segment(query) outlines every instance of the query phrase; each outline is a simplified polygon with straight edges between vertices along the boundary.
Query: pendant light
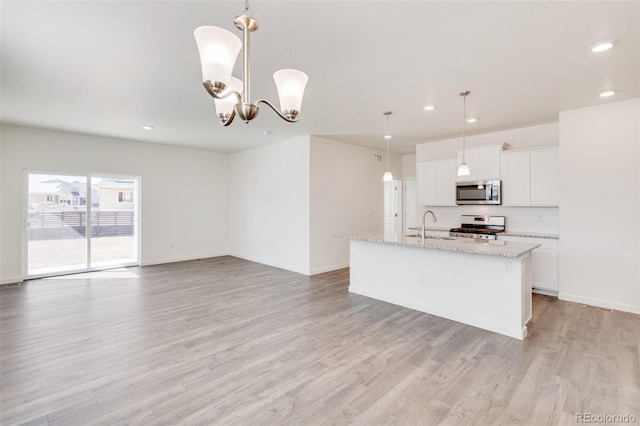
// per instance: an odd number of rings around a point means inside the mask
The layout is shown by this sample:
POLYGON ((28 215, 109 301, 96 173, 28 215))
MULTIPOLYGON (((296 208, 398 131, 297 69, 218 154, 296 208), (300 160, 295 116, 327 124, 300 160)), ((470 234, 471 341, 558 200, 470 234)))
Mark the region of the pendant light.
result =
POLYGON ((467 90, 458 94, 463 97, 463 122, 462 143, 463 147, 462 152, 462 162, 459 166, 457 174, 459 176, 469 176, 470 172, 469 168, 465 161, 465 138, 466 116, 466 98, 471 92, 467 90))
POLYGON ((383 176, 383 182, 389 182, 393 181, 393 176, 389 169, 389 139, 391 139, 391 135, 389 129, 389 120, 392 113, 391 111, 387 111, 383 113, 386 117, 386 129, 384 137, 386 141, 386 170, 383 176))

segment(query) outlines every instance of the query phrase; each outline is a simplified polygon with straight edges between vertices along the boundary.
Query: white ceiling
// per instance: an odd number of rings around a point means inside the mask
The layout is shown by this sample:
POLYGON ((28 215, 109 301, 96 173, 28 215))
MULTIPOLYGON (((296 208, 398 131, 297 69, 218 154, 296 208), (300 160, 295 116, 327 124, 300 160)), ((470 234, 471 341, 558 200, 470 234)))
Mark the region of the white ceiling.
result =
MULTIPOLYGON (((271 74, 282 67, 304 70, 309 76, 300 123, 287 124, 264 106, 258 118, 246 125, 238 119, 230 127, 220 127, 214 115, 214 102, 201 86, 200 64, 192 30, 201 25, 220 26, 240 35, 231 20, 243 11, 243 1, 38 1, 1 1, 1 120, 5 122, 227 152, 233 152, 309 134, 376 148, 384 148, 384 110, 392 110, 390 150, 399 153, 414 152, 416 144, 460 135, 462 126, 462 90, 472 90, 468 100, 468 115, 478 115, 479 121, 466 127, 471 134, 557 121, 561 111, 638 97, 640 82, 640 2, 516 1, 511 2, 403 1, 252 1, 249 6, 262 27, 252 35, 252 96, 267 99, 278 102, 271 74), (590 53, 590 45, 604 39, 616 40, 615 49, 599 54, 590 53), (604 99, 597 95, 605 89, 617 90, 616 96, 604 99), (427 102, 438 107, 429 113, 422 110, 427 102), (147 132, 140 127, 149 123, 156 128, 147 132)), ((233 74, 241 77, 241 54, 233 74)))

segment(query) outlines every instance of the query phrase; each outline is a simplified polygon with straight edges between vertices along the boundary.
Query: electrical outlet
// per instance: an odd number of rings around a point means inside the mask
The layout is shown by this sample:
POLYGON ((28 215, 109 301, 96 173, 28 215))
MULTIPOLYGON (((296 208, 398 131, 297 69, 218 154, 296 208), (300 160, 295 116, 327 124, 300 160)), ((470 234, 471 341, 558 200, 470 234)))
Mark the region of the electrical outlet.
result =
POLYGON ((538 216, 538 222, 542 223, 543 221, 544 223, 544 217, 542 216, 538 216))
POLYGON ((425 284, 424 276, 422 275, 418 277, 418 285, 420 286, 424 286, 425 284))

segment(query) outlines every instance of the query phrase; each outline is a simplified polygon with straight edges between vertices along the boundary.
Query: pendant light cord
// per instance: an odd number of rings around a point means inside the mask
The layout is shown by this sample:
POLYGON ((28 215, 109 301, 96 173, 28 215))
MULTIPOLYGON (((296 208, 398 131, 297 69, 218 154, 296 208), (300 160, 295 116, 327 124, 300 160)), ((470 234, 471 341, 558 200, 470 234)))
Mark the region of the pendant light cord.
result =
POLYGON ((462 133, 463 141, 463 163, 465 163, 465 139, 466 119, 466 97, 468 93, 468 91, 463 93, 463 99, 463 135, 462 133))
POLYGON ((385 135, 386 141, 386 152, 387 150, 386 156, 386 160, 387 166, 386 168, 388 172, 389 168, 389 143, 388 139, 389 135, 389 113, 387 113, 386 116, 386 137, 385 135))

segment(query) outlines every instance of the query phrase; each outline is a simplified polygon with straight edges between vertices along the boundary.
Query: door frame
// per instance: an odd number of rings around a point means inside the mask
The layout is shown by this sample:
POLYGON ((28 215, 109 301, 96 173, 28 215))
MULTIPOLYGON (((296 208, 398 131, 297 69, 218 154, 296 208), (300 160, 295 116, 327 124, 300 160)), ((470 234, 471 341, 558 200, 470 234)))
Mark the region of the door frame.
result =
POLYGON ((74 274, 141 265, 141 182, 141 176, 137 175, 115 173, 79 172, 71 172, 34 169, 23 169, 22 180, 22 210, 21 272, 23 280, 27 280, 74 274), (73 270, 41 274, 28 274, 28 219, 29 197, 29 174, 38 174, 66 176, 80 176, 86 178, 87 208, 87 225, 86 239, 87 245, 86 252, 87 256, 85 268, 73 270), (96 267, 91 267, 91 232, 90 221, 93 201, 91 192, 92 178, 122 178, 135 180, 137 184, 134 196, 134 241, 137 258, 136 262, 124 262, 120 264, 96 267))

